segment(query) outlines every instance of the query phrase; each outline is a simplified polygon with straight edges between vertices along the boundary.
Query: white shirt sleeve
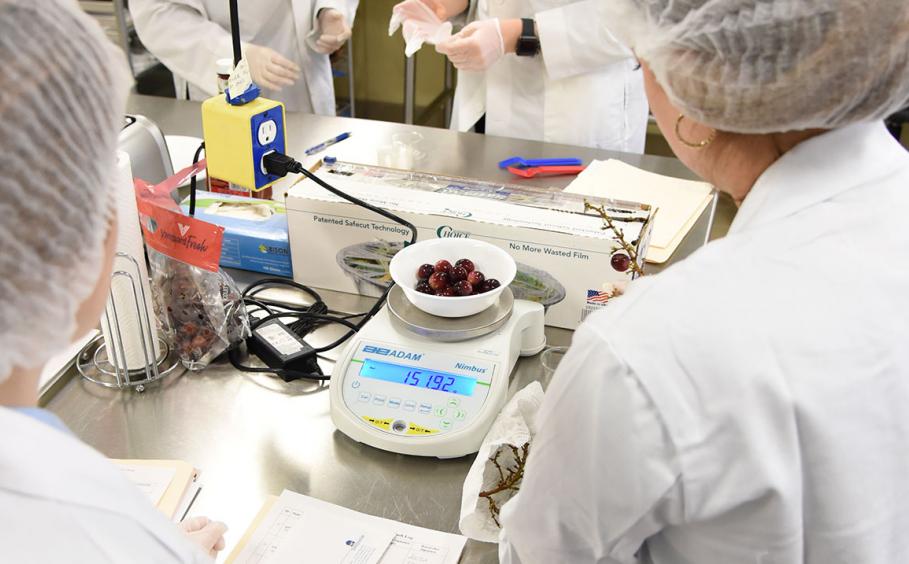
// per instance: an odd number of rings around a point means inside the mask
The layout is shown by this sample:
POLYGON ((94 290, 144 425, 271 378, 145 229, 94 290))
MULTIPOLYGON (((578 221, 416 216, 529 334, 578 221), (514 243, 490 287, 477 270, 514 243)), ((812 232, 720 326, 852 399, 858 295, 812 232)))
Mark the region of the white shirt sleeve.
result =
POLYGON ((345 19, 348 26, 353 27, 356 11, 358 6, 359 0, 317 0, 314 2, 313 17, 312 15, 314 29, 318 26, 317 15, 321 9, 335 9, 345 16, 345 19))
POLYGON ((644 542, 668 523, 679 522, 683 513, 680 472, 673 447, 659 415, 635 376, 614 351, 588 324, 576 333, 572 347, 560 365, 536 420, 537 434, 532 443, 526 471, 519 494, 504 506, 502 516, 503 529, 500 541, 500 562, 505 563, 584 562, 635 563, 644 542))
POLYGON ((541 52, 547 73, 554 80, 587 73, 613 63, 634 57, 631 50, 623 44, 609 31, 607 18, 603 13, 603 4, 605 0, 583 0, 535 13, 535 19, 540 39, 541 52))
POLYGON ((232 58, 232 44, 230 32, 208 18, 201 0, 130 0, 130 9, 139 37, 150 52, 176 74, 211 96, 217 93, 216 61, 221 58, 232 58))

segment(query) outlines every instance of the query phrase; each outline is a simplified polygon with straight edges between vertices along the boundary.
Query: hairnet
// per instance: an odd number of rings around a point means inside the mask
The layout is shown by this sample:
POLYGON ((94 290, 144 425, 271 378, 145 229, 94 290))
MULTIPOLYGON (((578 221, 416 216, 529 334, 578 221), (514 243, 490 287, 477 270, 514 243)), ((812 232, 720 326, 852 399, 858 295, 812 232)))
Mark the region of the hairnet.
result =
POLYGON ((819 128, 836 128, 850 123, 880 119, 909 104, 909 1, 900 0, 612 0, 603 3, 614 33, 622 38, 650 67, 672 102, 690 117, 724 131, 762 133, 819 128))
POLYGON ((109 227, 117 140, 130 79, 123 60, 96 23, 78 9, 73 0, 0 0, 0 223, 0 381, 8 377, 13 367, 38 367, 68 344, 74 335, 76 309, 93 291, 102 267, 103 243, 109 227))

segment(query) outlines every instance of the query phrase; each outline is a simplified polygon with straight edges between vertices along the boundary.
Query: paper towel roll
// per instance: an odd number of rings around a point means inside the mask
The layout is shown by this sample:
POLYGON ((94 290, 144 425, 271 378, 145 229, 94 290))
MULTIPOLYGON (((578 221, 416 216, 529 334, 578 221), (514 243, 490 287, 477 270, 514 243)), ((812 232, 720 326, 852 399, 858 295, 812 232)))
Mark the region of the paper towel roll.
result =
POLYGON ((112 297, 109 301, 101 325, 109 358, 121 368, 124 361, 129 370, 142 369, 146 366, 146 349, 151 360, 157 359, 160 351, 156 319, 154 314, 143 240, 140 227, 129 155, 123 152, 118 152, 117 185, 115 193, 118 221, 116 252, 126 254, 134 258, 137 264, 119 255, 114 261, 113 272, 128 272, 136 282, 135 284, 129 278, 115 274, 112 278, 111 291, 112 297), (146 335, 144 348, 142 327, 151 327, 151 335, 146 335), (116 320, 112 318, 116 311, 116 320))

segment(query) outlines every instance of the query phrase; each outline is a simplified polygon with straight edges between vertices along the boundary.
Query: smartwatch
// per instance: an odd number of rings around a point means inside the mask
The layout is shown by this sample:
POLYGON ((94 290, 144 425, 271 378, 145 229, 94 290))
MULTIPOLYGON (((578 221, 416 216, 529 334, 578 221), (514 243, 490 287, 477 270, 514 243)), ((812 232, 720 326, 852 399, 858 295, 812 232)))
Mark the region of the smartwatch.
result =
POLYGON ((536 34, 534 20, 529 18, 522 18, 522 31, 517 41, 516 52, 516 56, 534 56, 538 54, 540 50, 540 41, 536 34))

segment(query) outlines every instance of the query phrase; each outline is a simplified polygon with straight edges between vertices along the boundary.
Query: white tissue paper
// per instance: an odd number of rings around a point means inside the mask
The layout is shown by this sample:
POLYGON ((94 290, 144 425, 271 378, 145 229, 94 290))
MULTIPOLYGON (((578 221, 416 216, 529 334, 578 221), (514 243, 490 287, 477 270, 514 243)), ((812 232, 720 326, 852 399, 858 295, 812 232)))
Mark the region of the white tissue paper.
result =
MULTIPOLYGON (((513 446, 520 451, 525 443, 531 443, 535 432, 534 420, 543 400, 544 393, 540 382, 533 382, 515 394, 505 406, 491 427, 481 446, 464 482, 459 526, 462 534, 470 538, 484 542, 497 542, 501 530, 492 517, 488 500, 479 496, 480 492, 492 490, 498 484, 500 477, 499 471, 491 460, 499 451, 499 465, 505 468, 514 464, 513 446)), ((517 492, 502 492, 494 497, 500 507, 517 492)))
POLYGON ((442 22, 428 7, 421 3, 411 5, 421 12, 416 17, 403 11, 396 6, 389 21, 389 36, 393 35, 403 23, 402 35, 405 41, 405 56, 410 57, 420 49, 424 43, 435 45, 445 42, 451 37, 453 28, 451 21, 442 22))
POLYGON ((150 361, 160 354, 156 321, 145 258, 145 250, 139 220, 129 154, 118 151, 117 184, 115 196, 117 211, 117 239, 116 252, 129 254, 136 262, 117 256, 113 265, 114 272, 126 272, 137 282, 135 286, 126 276, 114 275, 111 282, 112 306, 108 304, 101 324, 109 359, 131 370, 142 369, 146 367, 146 350, 150 361), (151 326, 151 335, 145 335, 143 347, 143 327, 151 326), (107 315, 116 310, 116 320, 107 315), (122 349, 124 358, 120 359, 122 349))
POLYGON ((269 205, 246 202, 215 202, 206 209, 206 214, 253 221, 260 221, 268 219, 275 213, 269 205))

